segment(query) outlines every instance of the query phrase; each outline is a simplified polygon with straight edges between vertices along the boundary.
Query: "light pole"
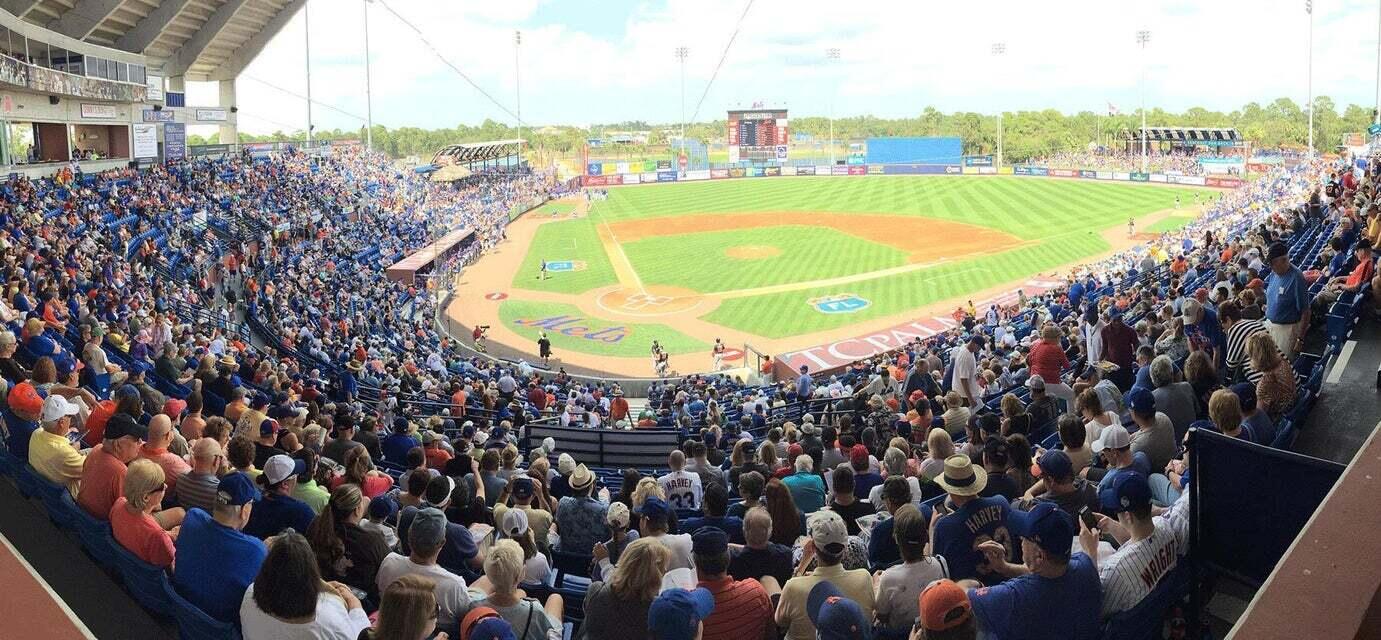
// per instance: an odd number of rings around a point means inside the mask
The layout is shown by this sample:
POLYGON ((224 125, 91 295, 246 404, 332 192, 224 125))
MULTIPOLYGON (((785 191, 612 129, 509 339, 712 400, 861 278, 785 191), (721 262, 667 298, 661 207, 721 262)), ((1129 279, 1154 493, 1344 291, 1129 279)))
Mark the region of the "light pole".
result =
MULTIPOLYGON (((679 62, 680 72, 680 156, 685 156, 685 125, 686 121, 684 109, 685 105, 685 76, 684 71, 686 58, 688 57, 688 47, 682 46, 676 48, 674 53, 679 62)), ((677 161, 678 170, 680 158, 678 156, 677 161)))
POLYGON ((1136 35, 1137 42, 1140 46, 1142 51, 1142 63, 1140 88, 1141 132, 1142 159, 1141 166, 1142 173, 1146 173, 1148 169, 1148 149, 1145 98, 1145 73, 1146 67, 1145 50, 1150 38, 1150 30, 1139 30, 1136 35))
POLYGON ((368 6, 373 0, 363 0, 362 5, 364 17, 364 44, 365 58, 364 63, 366 87, 366 110, 367 118, 366 139, 367 149, 372 151, 372 100, 369 39, 369 25, 368 21, 369 15, 368 6))
POLYGON ((308 149, 312 149, 313 129, 311 86, 310 41, 309 2, 303 4, 304 26, 304 37, 306 76, 307 128, 306 136, 308 149))
POLYGON ((520 71, 520 58, 519 53, 522 39, 520 30, 515 30, 515 48, 514 52, 515 68, 515 76, 516 110, 518 137, 520 141, 518 146, 519 160, 519 164, 521 167, 522 141, 522 129, 523 123, 521 117, 521 94, 520 71))
MULTIPOLYGON (((832 166, 836 163, 835 154, 835 149, 833 123, 834 87, 832 83, 830 94, 829 103, 829 142, 830 164, 832 166)), ((836 61, 840 59, 840 48, 827 48, 825 54, 828 61, 836 61)))
POLYGON ((1313 158, 1314 152, 1314 144, 1313 140, 1314 136, 1314 116, 1312 88, 1313 21, 1312 16, 1313 0, 1305 0, 1305 6, 1309 19, 1308 51, 1307 62, 1308 67, 1307 74, 1308 100, 1307 108, 1308 110, 1308 140, 1309 156, 1313 158))
POLYGON ((1377 54, 1376 88, 1373 117, 1373 123, 1377 125, 1381 125, 1381 2, 1378 2, 1377 54))
MULTIPOLYGON (((1003 113, 1000 105, 997 117, 997 152, 996 159, 994 163, 994 167, 1000 167, 1003 159, 1003 113)), ((1005 52, 1005 43, 999 42, 992 45, 991 52, 996 57, 1001 57, 1005 52)), ((1000 67, 1000 59, 998 63, 1000 67)))

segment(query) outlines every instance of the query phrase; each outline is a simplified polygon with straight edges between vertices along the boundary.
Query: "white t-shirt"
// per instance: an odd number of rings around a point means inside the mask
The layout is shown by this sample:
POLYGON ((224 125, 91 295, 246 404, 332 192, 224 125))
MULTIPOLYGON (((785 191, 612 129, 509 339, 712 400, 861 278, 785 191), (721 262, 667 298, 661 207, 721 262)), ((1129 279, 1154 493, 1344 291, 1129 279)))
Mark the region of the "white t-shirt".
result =
POLYGON ((970 398, 962 381, 970 380, 969 387, 980 397, 970 399, 976 401, 980 399, 982 391, 977 382, 977 364, 975 356, 966 345, 959 345, 952 353, 953 366, 952 387, 961 397, 970 398))
POLYGON ((692 558, 692 539, 690 534, 665 534, 653 537, 671 552, 667 568, 668 570, 681 568, 694 569, 695 565, 692 558))
POLYGON ((1109 557, 1099 562, 1098 569, 1103 593, 1102 618, 1106 619, 1115 613, 1133 608, 1147 596, 1161 578, 1175 566, 1181 549, 1176 536, 1170 525, 1161 519, 1156 519, 1152 535, 1145 539, 1137 541, 1129 541, 1109 557))
POLYGON ((673 471, 658 478, 658 483, 666 494, 668 503, 673 509, 699 510, 703 492, 701 480, 698 474, 684 470, 673 471))
POLYGON ((381 562, 376 578, 376 582, 380 595, 398 578, 407 575, 420 575, 435 581, 434 595, 440 608, 438 619, 438 626, 448 626, 460 620, 470 608, 470 601, 465 580, 459 576, 437 565, 421 565, 414 562, 407 556, 396 553, 390 553, 381 562))
POLYGON ((532 584, 545 584, 546 580, 550 573, 550 567, 546 556, 541 553, 536 553, 534 556, 526 561, 524 567, 524 578, 522 582, 532 584))
POLYGON ((1102 416, 1109 421, 1107 425, 1096 419, 1090 420, 1085 423, 1086 433, 1085 443, 1090 446, 1097 440, 1103 429, 1109 426, 1121 424, 1119 416, 1115 412, 1107 411, 1102 416))
POLYGON ((362 608, 347 609, 340 597, 333 593, 321 592, 318 597, 315 620, 307 623, 294 624, 281 621, 260 610, 253 598, 254 588, 252 584, 244 594, 240 610, 242 636, 248 640, 356 640, 361 632, 371 626, 369 618, 362 608))
POLYGON ((877 583, 877 593, 875 603, 875 612, 878 619, 885 622, 885 626, 892 629, 911 628, 915 620, 919 615, 919 593, 931 582, 948 576, 948 570, 941 556, 929 556, 919 562, 896 565, 884 570, 877 583))

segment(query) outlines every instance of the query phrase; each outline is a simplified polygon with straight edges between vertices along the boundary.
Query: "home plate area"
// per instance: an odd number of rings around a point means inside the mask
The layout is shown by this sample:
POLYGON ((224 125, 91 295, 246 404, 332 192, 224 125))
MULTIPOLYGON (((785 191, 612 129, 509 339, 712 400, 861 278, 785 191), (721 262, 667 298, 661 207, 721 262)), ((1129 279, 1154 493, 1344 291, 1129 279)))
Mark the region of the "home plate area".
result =
POLYGON ((597 295, 596 302, 600 308, 611 313, 629 316, 663 316, 687 312, 697 309, 705 299, 700 294, 692 290, 669 286, 650 286, 642 289, 627 287, 617 287, 597 295))

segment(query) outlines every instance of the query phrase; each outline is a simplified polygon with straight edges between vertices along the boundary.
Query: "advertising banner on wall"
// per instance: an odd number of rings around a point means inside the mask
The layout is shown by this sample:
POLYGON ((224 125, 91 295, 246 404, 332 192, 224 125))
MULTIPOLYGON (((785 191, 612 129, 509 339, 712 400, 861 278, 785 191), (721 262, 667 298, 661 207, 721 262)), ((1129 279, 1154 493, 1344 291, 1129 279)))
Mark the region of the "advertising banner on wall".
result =
POLYGON ((190 154, 194 157, 215 156, 224 155, 230 151, 230 146, 225 144, 218 144, 214 145, 201 145, 190 147, 190 154))
POLYGON ((165 123, 174 121, 175 119, 173 110, 168 109, 158 110, 146 109, 141 112, 141 118, 143 122, 161 122, 165 123))
POLYGON ((158 154, 157 124, 133 124, 131 128, 133 141, 133 156, 139 159, 156 158, 158 154))
POLYGON ((656 170, 660 171, 671 170, 672 168, 672 164, 670 160, 657 160, 656 163, 656 170))
POLYGON ((776 177, 782 175, 781 167, 773 166, 768 166, 763 168, 763 176, 768 177, 776 177))
POLYGON ((597 176, 602 175, 602 163, 596 162, 587 163, 586 171, 586 175, 591 176, 597 176))
POLYGON ((228 121, 227 110, 219 108, 198 108, 194 110, 194 119, 199 122, 223 122, 228 121))
POLYGON ((634 173, 627 174, 621 174, 622 184, 626 185, 633 184, 637 184, 641 183, 641 178, 640 174, 634 173))
POLYGON ((884 175, 884 165, 880 164, 871 164, 867 166, 867 175, 884 175))
POLYGON ((763 172, 762 167, 756 166, 751 166, 746 168, 745 173, 746 177, 763 177, 763 172))
POLYGON ((993 175, 997 173, 997 168, 988 166, 990 167, 976 167, 979 174, 989 175, 993 175))
POLYGON ((1014 175, 1013 167, 1009 166, 1003 166, 999 167, 997 173, 1000 175, 1014 175))
POLYGON ((845 166, 835 165, 830 168, 830 175, 849 175, 851 172, 851 166, 845 166))
POLYGON ((712 169, 709 171, 711 179, 722 179, 730 177, 730 173, 729 169, 712 169))
POLYGON ((846 167, 848 175, 867 175, 868 171, 868 167, 864 165, 850 165, 846 167))
POLYGON ((642 183, 653 183, 658 181, 657 172, 653 171, 654 172, 645 172, 640 174, 640 178, 642 183))
POLYGON ((978 175, 980 172, 978 167, 966 166, 962 168, 962 173, 965 175, 978 175))
POLYGON ((1149 174, 1141 172, 1130 172, 1128 179, 1132 181, 1143 182, 1149 181, 1149 174))
POLYGON ((1096 179, 1097 177, 1096 172, 1091 170, 1079 170, 1079 177, 1086 179, 1096 179))
POLYGON ((607 180, 605 176, 588 175, 584 177, 583 185, 587 187, 601 187, 607 185, 607 180))
POLYGON ((622 174, 626 174, 631 173, 630 168, 628 162, 615 162, 615 173, 622 174))
POLYGON ((1079 173, 1075 170, 1065 169, 1048 169, 1048 176, 1059 177, 1077 177, 1079 173))
POLYGON ((187 155, 186 136, 186 124, 170 122, 164 125, 164 156, 166 161, 185 159, 187 155))
POLYGON ((1242 186, 1243 180, 1236 178, 1229 178, 1225 177, 1221 178, 1217 177, 1209 177, 1205 179, 1205 185, 1211 187, 1234 188, 1242 186))
POLYGON ((607 179, 607 185, 614 186, 623 184, 623 176, 619 175, 611 175, 606 177, 607 179))
POLYGON ((165 99, 164 90, 164 77, 152 74, 146 74, 146 97, 149 102, 161 102, 165 99))
POLYGON ((825 176, 832 175, 832 166, 828 165, 815 165, 814 168, 814 175, 818 175, 825 176))
POLYGON ((745 169, 740 167, 729 168, 729 178, 741 178, 745 177, 746 173, 745 169))
POLYGON ((80 114, 83 119, 117 119, 119 116, 118 111, 115 105, 102 104, 82 103, 80 106, 80 114))
POLYGON ((1111 179, 1116 180, 1120 180, 1125 181, 1131 179, 1130 174, 1125 172, 1113 172, 1111 179))
POLYGON ((794 176, 798 175, 797 167, 788 165, 780 168, 781 175, 786 176, 794 176))
POLYGON ((992 166, 994 157, 993 155, 982 155, 978 156, 966 156, 964 159, 964 166, 975 167, 992 166))
POLYGON ((711 170, 691 170, 685 172, 684 180, 707 180, 711 178, 711 170))
POLYGON ((1150 182, 1155 182, 1164 183, 1168 182, 1168 176, 1161 174, 1152 174, 1148 177, 1150 182))
POLYGON ((1113 172, 1105 171, 1096 171, 1095 174, 1096 179, 1103 180, 1111 180, 1115 178, 1113 172))
POLYGON ((1031 167, 1026 166, 1018 166, 1012 167, 1013 173, 1016 175, 1031 175, 1031 167))

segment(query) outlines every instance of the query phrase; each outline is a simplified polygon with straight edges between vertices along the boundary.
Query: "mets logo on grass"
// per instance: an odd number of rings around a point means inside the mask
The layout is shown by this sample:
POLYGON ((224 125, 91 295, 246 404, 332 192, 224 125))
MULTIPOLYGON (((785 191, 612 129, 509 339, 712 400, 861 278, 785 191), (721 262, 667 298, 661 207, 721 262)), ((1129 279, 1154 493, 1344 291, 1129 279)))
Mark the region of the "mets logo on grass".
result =
POLYGON ((631 329, 621 325, 600 327, 594 326, 592 322, 582 317, 569 315, 561 315, 542 318, 520 318, 513 321, 514 325, 552 331, 566 336, 611 344, 615 344, 620 342, 631 334, 631 329))
POLYGON ((567 272, 582 271, 586 269, 586 262, 577 260, 560 260, 556 261, 550 261, 546 262, 546 267, 549 272, 567 272))
POLYGON ((871 304, 869 300, 852 293, 843 293, 834 295, 811 298, 806 302, 817 311, 826 314, 844 314, 856 312, 866 308, 871 304))

